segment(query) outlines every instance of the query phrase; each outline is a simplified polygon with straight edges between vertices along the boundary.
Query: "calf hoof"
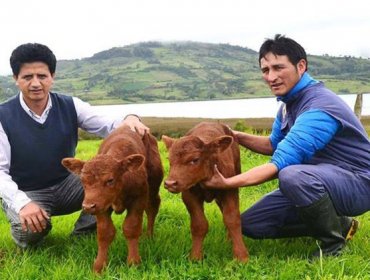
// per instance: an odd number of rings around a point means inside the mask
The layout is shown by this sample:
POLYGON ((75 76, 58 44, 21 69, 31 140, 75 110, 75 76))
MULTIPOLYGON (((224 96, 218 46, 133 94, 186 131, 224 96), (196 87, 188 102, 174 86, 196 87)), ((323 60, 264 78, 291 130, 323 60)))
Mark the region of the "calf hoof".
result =
POLYGON ((249 257, 248 255, 246 256, 238 256, 234 258, 239 262, 243 263, 247 263, 249 261, 249 257))
POLYGON ((249 261, 249 255, 247 251, 240 251, 236 253, 234 253, 234 258, 238 261, 242 263, 245 263, 249 261))
POLYGON ((95 261, 93 267, 93 271, 98 274, 101 274, 102 271, 106 265, 104 262, 101 262, 95 261))
POLYGON ((190 258, 191 261, 201 261, 203 260, 203 256, 200 252, 200 254, 191 254, 189 258, 190 258))
POLYGON ((141 257, 139 256, 135 257, 131 257, 129 258, 128 256, 127 260, 127 264, 130 266, 135 266, 140 264, 141 262, 141 257))

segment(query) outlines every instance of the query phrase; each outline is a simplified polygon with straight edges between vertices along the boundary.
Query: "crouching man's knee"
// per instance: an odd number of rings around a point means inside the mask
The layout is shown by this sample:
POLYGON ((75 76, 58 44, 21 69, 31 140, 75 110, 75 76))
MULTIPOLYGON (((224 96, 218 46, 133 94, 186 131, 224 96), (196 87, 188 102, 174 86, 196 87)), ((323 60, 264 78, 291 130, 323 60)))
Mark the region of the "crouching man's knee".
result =
POLYGON ((11 234, 13 239, 18 246, 24 249, 26 248, 35 246, 39 244, 43 239, 50 231, 52 227, 50 221, 48 221, 45 230, 44 228, 42 232, 33 232, 30 230, 24 231, 22 228, 21 224, 11 224, 11 234))
POLYGON ((326 192, 323 182, 320 180, 320 176, 318 174, 319 167, 312 165, 293 165, 287 167, 283 169, 279 172, 279 188, 283 195, 289 199, 294 205, 298 207, 302 207, 307 206, 318 200, 324 196, 326 192))

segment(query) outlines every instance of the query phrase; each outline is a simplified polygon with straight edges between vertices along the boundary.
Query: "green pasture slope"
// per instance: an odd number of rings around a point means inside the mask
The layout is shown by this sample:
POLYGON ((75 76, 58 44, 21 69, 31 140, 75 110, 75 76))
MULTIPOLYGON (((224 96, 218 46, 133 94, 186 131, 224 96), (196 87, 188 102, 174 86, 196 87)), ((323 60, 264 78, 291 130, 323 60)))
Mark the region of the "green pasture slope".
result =
MULTIPOLYGON (((357 217, 361 223, 360 230, 348 245, 344 254, 339 257, 325 258, 311 262, 307 256, 318 246, 312 238, 305 238, 274 240, 255 240, 248 238, 244 239, 250 253, 250 261, 246 264, 241 264, 233 260, 231 245, 227 239, 220 212, 214 203, 206 204, 205 209, 209 222, 209 232, 204 243, 205 259, 200 262, 192 262, 187 259, 191 244, 189 217, 179 195, 170 194, 161 186, 162 203, 156 222, 154 240, 143 236, 140 242, 140 250, 142 258, 142 264, 136 267, 128 267, 125 263, 127 252, 126 244, 120 229, 123 215, 113 215, 117 231, 116 237, 110 249, 108 267, 101 276, 94 275, 90 270, 97 251, 96 236, 74 239, 69 236, 78 213, 61 217, 52 217, 53 229, 42 245, 38 249, 22 251, 16 248, 9 233, 9 225, 2 211, 0 211, 0 279, 6 280, 15 279, 51 279, 55 280, 80 279, 216 279, 293 279, 370 279, 370 213, 357 217)), ((264 194, 276 188, 276 180, 256 187, 240 189, 240 210, 248 208, 264 194)), ((80 141, 76 158, 89 159, 95 154, 100 141, 96 140, 80 141)), ((254 166, 268 161, 267 157, 257 155, 242 149, 242 169, 246 170, 254 166)), ((164 144, 160 141, 160 149, 166 174, 169 168, 164 144)))
MULTIPOLYGON (((271 93, 263 82, 258 64, 258 52, 248 48, 226 44, 213 44, 198 42, 142 42, 122 47, 116 47, 99 52, 90 57, 70 60, 58 60, 57 67, 57 74, 53 90, 57 92, 62 92, 76 96, 95 105, 134 103, 167 102, 198 100, 215 100, 262 97, 270 97, 271 93)), ((342 57, 320 56, 308 55, 309 72, 315 79, 323 81, 330 89, 339 94, 354 94, 370 92, 370 60, 346 56, 342 57)), ((0 101, 4 101, 18 92, 11 75, 0 77, 0 101)))

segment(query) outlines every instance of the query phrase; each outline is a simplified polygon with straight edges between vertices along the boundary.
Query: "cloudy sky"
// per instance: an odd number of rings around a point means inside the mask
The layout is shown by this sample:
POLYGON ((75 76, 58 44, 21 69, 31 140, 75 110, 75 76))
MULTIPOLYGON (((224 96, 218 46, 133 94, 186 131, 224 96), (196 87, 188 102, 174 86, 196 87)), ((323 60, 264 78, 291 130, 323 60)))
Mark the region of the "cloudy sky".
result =
POLYGON ((143 41, 195 41, 215 43, 227 43, 257 50, 263 41, 277 33, 283 34, 294 39, 303 45, 307 53, 318 55, 327 54, 335 56, 346 55, 370 58, 370 21, 368 0, 312 0, 308 1, 288 0, 106 0, 33 0, 1 0, 0 5, 0 26, 1 30, 0 59, 0 75, 11 74, 9 59, 12 50, 22 43, 37 42, 48 45, 54 52, 58 59, 74 59, 88 57, 100 51, 143 41))

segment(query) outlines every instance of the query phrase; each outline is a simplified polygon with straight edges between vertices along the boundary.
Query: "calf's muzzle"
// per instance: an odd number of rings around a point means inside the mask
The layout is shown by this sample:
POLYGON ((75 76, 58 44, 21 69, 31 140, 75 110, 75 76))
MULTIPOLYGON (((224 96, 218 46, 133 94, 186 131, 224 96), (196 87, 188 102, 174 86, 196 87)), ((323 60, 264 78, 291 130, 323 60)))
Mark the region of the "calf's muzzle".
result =
POLYGON ((91 212, 95 212, 94 211, 96 207, 96 204, 92 203, 82 203, 82 207, 83 211, 87 212, 87 213, 91 212))
POLYGON ((169 191, 172 192, 180 192, 177 189, 177 181, 173 180, 165 180, 164 183, 165 188, 169 191))

